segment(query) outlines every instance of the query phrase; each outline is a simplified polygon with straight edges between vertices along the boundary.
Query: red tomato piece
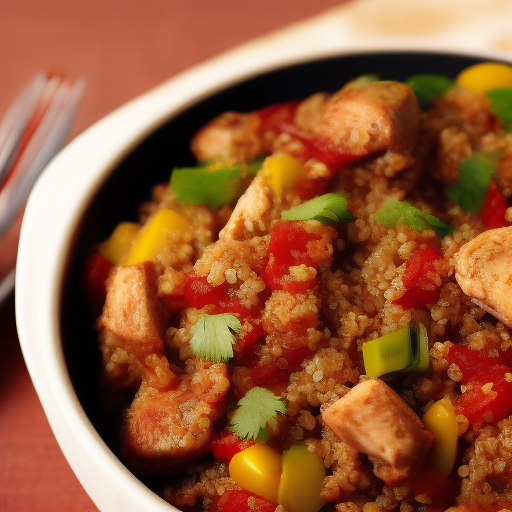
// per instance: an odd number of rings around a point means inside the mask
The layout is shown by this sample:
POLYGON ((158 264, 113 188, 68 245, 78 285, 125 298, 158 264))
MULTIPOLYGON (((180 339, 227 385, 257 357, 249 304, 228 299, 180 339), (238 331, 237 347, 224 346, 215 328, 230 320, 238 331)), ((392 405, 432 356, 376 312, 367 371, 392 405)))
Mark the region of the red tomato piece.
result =
POLYGON ((491 180, 487 193, 480 211, 478 215, 482 221, 486 229, 491 229, 508 226, 511 224, 504 218, 509 205, 506 198, 501 192, 494 181, 491 180))
POLYGON ((234 489, 232 490, 226 490, 223 495, 212 500, 210 505, 206 510, 209 512, 274 512, 277 505, 255 494, 245 490, 240 490, 234 489))
POLYGON ((205 306, 210 305, 214 305, 213 314, 230 313, 238 315, 242 319, 246 318, 251 312, 251 309, 242 305, 240 299, 236 296, 229 283, 225 282, 217 286, 214 286, 207 282, 207 277, 193 274, 189 274, 183 290, 183 297, 187 305, 199 309, 205 306))
POLYGON ((106 296, 106 280, 113 265, 104 257, 97 253, 90 253, 86 259, 84 271, 82 279, 82 285, 89 300, 96 305, 101 305, 105 302, 106 296))
POLYGON ((502 365, 496 365, 483 374, 479 374, 468 381, 466 385, 468 389, 458 398, 455 408, 457 413, 466 416, 473 427, 477 423, 486 421, 486 413, 492 413, 492 421, 497 422, 507 417, 512 411, 512 382, 508 382, 505 377, 505 373, 512 373, 512 368, 502 365), (482 387, 492 382, 492 387, 484 391, 482 387))
POLYGON ((263 133, 269 131, 271 131, 277 134, 282 133, 284 129, 284 127, 293 123, 297 107, 300 102, 294 101, 284 102, 271 105, 257 111, 261 123, 260 130, 263 133))
POLYGON ((405 293, 393 302, 405 309, 419 309, 427 305, 436 303, 439 298, 440 291, 440 287, 432 278, 429 274, 437 273, 435 265, 435 262, 444 258, 429 246, 415 250, 407 261, 405 270, 402 277, 402 281, 406 289, 405 293))
POLYGON ((243 440, 239 438, 229 430, 225 429, 217 435, 217 437, 212 441, 211 448, 212 453, 216 459, 230 461, 234 455, 256 443, 256 441, 247 440, 243 440))
POLYGON ((422 470, 421 475, 416 478, 412 484, 413 491, 415 496, 426 495, 432 500, 431 504, 426 508, 430 512, 439 509, 443 511, 455 504, 455 501, 460 491, 460 485, 448 477, 442 476, 433 471, 427 470, 422 470))
POLYGON ((282 384, 287 382, 290 374, 298 370, 305 359, 314 353, 307 345, 303 347, 288 349, 284 348, 280 357, 267 364, 255 366, 251 371, 251 376, 252 380, 255 385, 265 387, 274 384, 282 384))
POLYGON ((297 222, 278 222, 272 230, 268 250, 268 262, 262 276, 268 287, 273 290, 280 290, 282 289, 294 294, 302 292, 312 287, 316 284, 316 280, 304 281, 298 281, 284 278, 289 275, 289 267, 304 264, 304 265, 316 267, 315 261, 308 255, 307 244, 313 240, 320 240, 319 236, 308 232, 297 222))
POLYGON ((241 332, 234 347, 235 351, 242 352, 255 344, 265 333, 263 327, 259 321, 249 320, 249 324, 252 326, 252 330, 249 331, 244 329, 243 328, 241 332))

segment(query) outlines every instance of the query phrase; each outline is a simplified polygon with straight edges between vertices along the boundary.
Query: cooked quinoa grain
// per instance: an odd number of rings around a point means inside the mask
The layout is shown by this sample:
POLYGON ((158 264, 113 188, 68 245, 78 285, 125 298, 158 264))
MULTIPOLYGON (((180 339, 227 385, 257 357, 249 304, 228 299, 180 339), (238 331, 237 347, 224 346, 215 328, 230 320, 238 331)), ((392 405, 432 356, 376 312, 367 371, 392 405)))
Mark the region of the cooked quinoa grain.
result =
POLYGON ((125 250, 142 255, 131 266, 112 260, 103 308, 97 322, 106 399, 130 397, 120 424, 121 457, 133 470, 158 475, 163 497, 180 510, 214 512, 439 512, 504 512, 512 509, 512 214, 512 137, 483 94, 455 86, 433 99, 429 110, 420 110, 413 88, 401 82, 360 79, 346 85, 335 94, 320 93, 297 103, 288 103, 245 114, 230 112, 211 120, 190 142, 203 172, 214 173, 234 165, 238 195, 215 208, 182 200, 181 192, 166 185, 155 185, 151 199, 140 206, 138 233, 125 250), (229 463, 259 442, 285 464, 295 449, 304 458, 292 480, 251 472, 250 466, 265 465, 264 456, 238 468, 229 463), (251 426, 261 412, 252 392, 276 399, 255 434, 242 433, 240 425, 251 426), (143 242, 144 226, 162 209, 176 213, 173 221, 143 242), (301 486, 319 485, 297 507, 288 499, 304 489, 292 487, 303 471, 312 471, 301 486), (483 185, 466 177, 468 164, 475 172, 488 173, 483 185), (309 200, 328 198, 336 201, 318 212, 309 200), (476 204, 468 204, 470 191, 483 186, 476 204), (264 486, 252 486, 262 477, 264 486))

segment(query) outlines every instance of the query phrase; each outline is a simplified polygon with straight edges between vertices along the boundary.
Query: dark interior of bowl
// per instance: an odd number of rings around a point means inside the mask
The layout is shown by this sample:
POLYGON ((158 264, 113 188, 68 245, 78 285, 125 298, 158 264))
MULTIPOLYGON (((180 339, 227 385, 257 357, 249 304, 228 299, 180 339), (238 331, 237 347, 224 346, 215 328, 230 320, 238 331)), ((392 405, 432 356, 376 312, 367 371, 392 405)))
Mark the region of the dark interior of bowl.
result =
MULTIPOLYGON (((349 80, 363 74, 376 74, 382 79, 404 80, 414 74, 425 73, 443 74, 453 78, 462 69, 483 59, 466 56, 448 54, 408 52, 385 52, 383 53, 357 54, 328 58, 300 64, 266 73, 229 87, 199 102, 168 121, 136 147, 114 170, 91 202, 76 232, 68 257, 68 264, 62 293, 61 318, 62 341, 71 379, 84 410, 99 433, 114 452, 118 455, 119 412, 113 409, 108 414, 98 396, 100 377, 100 360, 96 333, 91 312, 81 288, 81 275, 87 253, 93 245, 107 238, 116 224, 122 220, 136 220, 137 205, 149 198, 152 185, 168 180, 173 167, 194 164, 194 159, 189 150, 189 141, 194 132, 214 116, 226 110, 248 111, 281 101, 304 98, 317 91, 336 91, 349 80)), ((150 478, 142 478, 150 488, 157 490, 160 482, 150 478)))

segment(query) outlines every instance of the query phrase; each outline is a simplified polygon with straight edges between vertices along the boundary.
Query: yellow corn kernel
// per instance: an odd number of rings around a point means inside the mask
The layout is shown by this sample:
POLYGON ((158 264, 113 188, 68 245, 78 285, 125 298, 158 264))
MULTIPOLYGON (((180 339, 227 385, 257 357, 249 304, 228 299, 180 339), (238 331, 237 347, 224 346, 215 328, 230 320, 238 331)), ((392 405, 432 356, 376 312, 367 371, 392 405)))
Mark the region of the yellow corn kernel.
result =
POLYGON ((162 209, 151 216, 140 230, 129 251, 124 258, 121 259, 120 265, 126 266, 131 265, 145 261, 151 261, 156 262, 158 255, 167 244, 167 232, 176 232, 185 233, 190 227, 188 219, 182 215, 174 211, 166 209, 162 209))
POLYGON ((280 155, 266 158, 263 165, 263 172, 271 189, 272 189, 276 196, 281 197, 296 184, 303 173, 303 165, 299 160, 287 155, 280 155))
POLYGON ((438 473, 444 476, 448 476, 452 471, 457 453, 458 435, 457 421, 453 406, 449 398, 446 397, 434 403, 426 412, 423 417, 423 422, 425 429, 431 432, 434 436, 434 441, 432 446, 428 455, 428 464, 438 473))
POLYGON ((324 479, 326 475, 325 466, 322 459, 313 452, 309 452, 307 447, 304 443, 298 442, 283 454, 281 479, 278 496, 278 503, 291 512, 318 512, 325 502, 320 495, 324 479))
POLYGON ((490 62, 484 62, 467 67, 461 71, 456 78, 456 84, 461 87, 466 88, 478 92, 484 92, 491 89, 512 86, 512 66, 504 63, 490 62))
POLYGON ((99 252, 103 256, 114 265, 118 265, 121 259, 127 254, 140 228, 138 224, 130 222, 121 222, 115 228, 109 238, 100 245, 99 252))
POLYGON ((232 479, 242 488, 265 498, 277 504, 279 484, 282 466, 282 454, 264 443, 259 443, 249 447, 234 455, 229 464, 229 472, 232 479))

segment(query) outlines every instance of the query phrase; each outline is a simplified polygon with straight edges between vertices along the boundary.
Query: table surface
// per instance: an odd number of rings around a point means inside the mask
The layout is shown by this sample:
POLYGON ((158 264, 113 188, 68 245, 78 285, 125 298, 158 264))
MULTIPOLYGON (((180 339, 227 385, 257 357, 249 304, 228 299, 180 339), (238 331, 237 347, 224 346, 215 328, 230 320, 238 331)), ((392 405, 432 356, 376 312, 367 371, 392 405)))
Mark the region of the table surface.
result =
MULTIPOLYGON (((235 0, 78 0, 0 0, 0 118, 4 114, 9 103, 21 87, 39 70, 57 71, 73 77, 86 75, 88 86, 71 134, 72 138, 117 107, 180 72, 239 44, 313 15, 339 4, 340 0, 265 0, 246 2, 235 0)), ((14 298, 12 294, 0 309, 0 340, 2 347, 0 362, 0 510, 7 512, 98 511, 74 475, 56 443, 26 369, 18 342, 14 317, 14 298)), ((16 251, 19 223, 0 240, 0 277, 4 274, 16 251)))

